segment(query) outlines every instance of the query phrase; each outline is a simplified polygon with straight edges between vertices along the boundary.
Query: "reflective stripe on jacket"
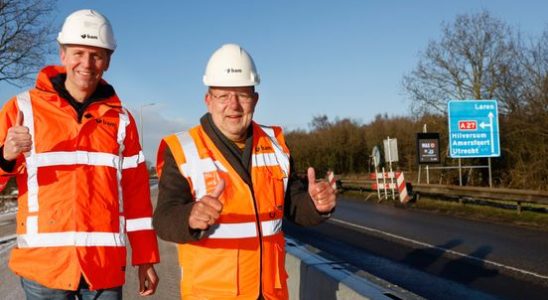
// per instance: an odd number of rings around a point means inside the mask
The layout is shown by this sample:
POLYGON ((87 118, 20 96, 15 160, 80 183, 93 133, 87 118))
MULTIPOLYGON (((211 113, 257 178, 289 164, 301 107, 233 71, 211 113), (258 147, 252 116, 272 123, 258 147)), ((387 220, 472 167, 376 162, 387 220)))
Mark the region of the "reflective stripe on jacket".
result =
MULTIPOLYGON (((265 299, 287 299, 288 295, 286 282, 287 276, 285 269, 285 241, 281 229, 284 210, 284 200, 289 172, 289 154, 280 127, 263 127, 253 123, 253 146, 250 171, 252 186, 248 186, 226 159, 200 125, 188 131, 168 136, 163 140, 159 150, 162 154, 165 146, 169 147, 183 175, 189 183, 194 199, 198 200, 213 190, 221 177, 225 180, 225 188, 219 200, 223 203, 223 210, 216 224, 209 229, 199 241, 178 245, 180 262, 182 270, 181 293, 184 299, 204 298, 227 299, 257 299, 260 289, 265 299)), ((163 162, 160 158, 158 162, 158 170, 162 169, 163 162)))
POLYGON ((147 172, 133 117, 124 109, 116 95, 91 103, 85 111, 84 117, 79 123, 75 109, 58 95, 51 84, 50 78, 66 71, 61 67, 46 67, 39 75, 36 88, 18 95, 7 103, 0 114, 0 140, 3 145, 8 129, 14 125, 18 110, 24 113, 24 125, 29 128, 33 143, 31 151, 19 157, 12 175, 16 176, 19 191, 17 221, 17 247, 13 249, 9 265, 12 270, 19 275, 51 288, 70 290, 76 290, 82 274, 92 289, 101 289, 123 285, 125 278, 126 252, 126 232, 132 247, 132 264, 155 263, 159 261, 159 256, 156 237, 151 225, 152 210, 147 172))

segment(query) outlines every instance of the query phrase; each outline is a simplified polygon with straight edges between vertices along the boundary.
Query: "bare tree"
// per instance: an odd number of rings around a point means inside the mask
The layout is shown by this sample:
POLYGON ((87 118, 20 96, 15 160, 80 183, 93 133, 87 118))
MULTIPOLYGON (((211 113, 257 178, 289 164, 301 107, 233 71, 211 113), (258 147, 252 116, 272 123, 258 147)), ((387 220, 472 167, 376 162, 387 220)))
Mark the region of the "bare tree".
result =
POLYGON ((327 116, 328 115, 320 115, 313 117, 313 119, 309 124, 312 130, 318 130, 330 128, 331 124, 327 116))
POLYGON ((0 82, 5 81, 18 87, 18 83, 24 83, 31 80, 30 75, 35 74, 44 63, 46 56, 52 52, 53 30, 52 22, 48 17, 53 10, 55 6, 56 1, 44 0, 0 0, 0 82))
MULTIPOLYGON (((412 110, 420 116, 429 113, 445 116, 448 99, 497 99, 500 113, 500 131, 502 158, 494 161, 494 174, 495 185, 519 188, 546 189, 548 175, 548 160, 545 159, 548 154, 548 68, 548 27, 539 39, 525 40, 520 32, 513 30, 501 21, 494 18, 486 11, 477 14, 457 16, 454 23, 444 25, 441 41, 430 41, 415 70, 403 78, 403 86, 412 99, 412 110)), ((470 168, 468 176, 471 181, 484 181, 487 177, 483 169, 473 175, 470 168)))
POLYGON ((548 26, 539 39, 532 39, 526 46, 520 45, 520 55, 516 57, 516 69, 508 80, 514 83, 503 89, 503 96, 513 101, 506 101, 512 105, 507 115, 503 116, 501 125, 503 152, 507 160, 502 162, 504 171, 501 177, 505 186, 516 187, 526 187, 534 189, 546 189, 548 182, 548 162, 546 158, 548 151, 548 26))
POLYGON ((443 33, 441 41, 431 41, 418 63, 417 68, 408 75, 404 76, 403 83, 404 88, 413 100, 412 109, 415 113, 431 112, 436 113, 445 113, 447 101, 453 99, 492 99, 500 85, 499 74, 507 69, 515 55, 514 44, 514 36, 509 27, 485 11, 477 14, 457 16, 455 22, 451 24, 443 24, 443 33))

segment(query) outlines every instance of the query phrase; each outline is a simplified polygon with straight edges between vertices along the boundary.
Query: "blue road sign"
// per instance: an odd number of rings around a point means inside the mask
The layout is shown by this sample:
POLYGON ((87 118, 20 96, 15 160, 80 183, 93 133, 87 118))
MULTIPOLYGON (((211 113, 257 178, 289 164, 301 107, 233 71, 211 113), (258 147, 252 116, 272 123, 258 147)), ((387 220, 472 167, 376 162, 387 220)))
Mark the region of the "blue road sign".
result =
POLYGON ((500 146, 498 116, 498 108, 496 100, 451 100, 448 104, 449 136, 450 157, 455 158, 496 157, 500 156, 500 146))

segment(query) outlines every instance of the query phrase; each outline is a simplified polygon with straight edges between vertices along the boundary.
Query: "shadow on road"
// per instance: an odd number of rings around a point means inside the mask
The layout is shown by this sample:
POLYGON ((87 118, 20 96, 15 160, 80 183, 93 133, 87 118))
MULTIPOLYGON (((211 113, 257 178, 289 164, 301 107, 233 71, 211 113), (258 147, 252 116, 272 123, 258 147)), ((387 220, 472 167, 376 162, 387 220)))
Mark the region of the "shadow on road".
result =
POLYGON ((450 250, 464 243, 461 239, 453 239, 445 243, 432 247, 428 247, 411 251, 402 261, 404 263, 421 270, 436 274, 441 277, 455 281, 464 284, 470 284, 479 279, 497 276, 500 272, 486 267, 483 261, 492 251, 492 246, 482 246, 465 256, 450 258, 455 255, 444 255, 450 250))
POLYGON ((426 270, 433 264, 441 257, 447 252, 440 249, 451 249, 457 247, 464 242, 460 239, 452 239, 444 244, 438 245, 435 247, 429 247, 417 249, 409 252, 401 262, 422 270, 426 270))
POLYGON ((500 271, 486 268, 485 264, 480 261, 484 260, 492 251, 492 246, 482 246, 477 249, 468 255, 479 260, 472 260, 468 257, 462 257, 462 258, 453 260, 447 263, 441 272, 440 276, 466 284, 469 284, 481 278, 495 277, 500 271))

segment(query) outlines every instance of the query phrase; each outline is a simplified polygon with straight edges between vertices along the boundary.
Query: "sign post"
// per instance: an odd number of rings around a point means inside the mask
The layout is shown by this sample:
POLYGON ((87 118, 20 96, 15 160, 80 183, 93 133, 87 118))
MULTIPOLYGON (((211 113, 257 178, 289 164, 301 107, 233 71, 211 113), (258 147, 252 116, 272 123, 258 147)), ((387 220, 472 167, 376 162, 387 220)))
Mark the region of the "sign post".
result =
MULTIPOLYGON (((450 157, 455 158, 472 158, 485 157, 489 158, 489 185, 492 186, 490 160, 491 157, 500 157, 500 145, 498 115, 498 108, 496 100, 450 100, 448 104, 449 138, 450 157)), ((462 182, 462 178, 459 178, 459 182, 462 182)), ((458 173, 461 174, 460 168, 458 173)))
POLYGON ((500 147, 497 104, 496 100, 467 100, 457 101, 453 100, 449 102, 448 112, 449 120, 449 129, 450 157, 455 158, 497 157, 500 156, 500 147))
MULTIPOLYGON (((397 143, 397 139, 390 139, 390 137, 387 137, 387 139, 383 140, 384 148, 385 158, 389 163, 389 172, 393 172, 392 166, 392 162, 396 162, 399 160, 398 155, 397 143)), ((394 180, 393 175, 390 179, 390 183, 393 185, 394 184, 394 180)), ((394 200, 395 198, 394 189, 392 189, 392 199, 394 200)))
POLYGON ((419 164, 436 164, 440 163, 439 133, 417 133, 416 142, 417 145, 418 161, 419 164))
POLYGON ((422 164, 426 164, 426 172, 427 184, 429 184, 429 164, 436 164, 440 163, 440 157, 439 144, 440 146, 439 137, 439 133, 430 133, 424 132, 422 133, 417 133, 416 141, 417 151, 417 155, 419 167, 419 184, 420 182, 420 170, 422 164))
MULTIPOLYGON (((375 146, 374 145, 372 152, 372 156, 374 164, 374 168, 376 184, 378 185, 379 183, 379 179, 376 175, 378 172, 378 167, 380 166, 381 160, 380 152, 379 147, 375 146)), ((379 200, 382 200, 382 198, 380 194, 380 189, 377 188, 377 191, 379 200)))

